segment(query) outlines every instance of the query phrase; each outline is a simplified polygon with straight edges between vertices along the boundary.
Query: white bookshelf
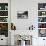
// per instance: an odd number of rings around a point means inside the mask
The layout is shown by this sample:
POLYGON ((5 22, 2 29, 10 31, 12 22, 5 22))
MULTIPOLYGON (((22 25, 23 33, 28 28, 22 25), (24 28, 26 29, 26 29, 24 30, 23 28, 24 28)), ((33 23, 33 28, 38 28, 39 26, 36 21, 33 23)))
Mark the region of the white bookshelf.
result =
POLYGON ((40 3, 39 8, 38 8, 38 19, 40 18, 41 19, 42 18, 42 19, 45 18, 44 20, 41 21, 42 20, 38 21, 39 24, 43 24, 46 23, 46 18, 45 17, 46 17, 46 7, 45 7, 46 6, 45 4, 46 4, 46 3, 40 3), (43 8, 44 6, 45 8, 43 8), (43 5, 44 4, 44 5, 43 5), (42 6, 41 6, 42 5, 42 6), (45 6, 44 5, 45 5, 45 6), (41 8, 42 8, 42 9, 41 8), (45 20, 45 21, 44 21, 45 20))
POLYGON ((46 35, 41 33, 41 32, 45 31, 46 33, 46 3, 39 3, 38 6, 38 27, 39 37, 46 37, 46 35))
MULTIPOLYGON (((8 22, 9 24, 8 19, 9 19, 8 16, 8 3, 0 3, 0 27, 2 30, 1 31, 3 30, 4 31, 4 30, 7 31, 7 32, 5 32, 5 36, 8 38, 8 22), (5 29, 1 28, 3 27, 4 24, 5 29), (7 33, 7 37, 6 35, 7 33), (5 8, 5 6, 6 6, 6 7, 5 8)), ((1 33, 1 32, 0 32, 0 33, 1 33)), ((3 32, 3 33, 4 33, 4 32, 3 32)))

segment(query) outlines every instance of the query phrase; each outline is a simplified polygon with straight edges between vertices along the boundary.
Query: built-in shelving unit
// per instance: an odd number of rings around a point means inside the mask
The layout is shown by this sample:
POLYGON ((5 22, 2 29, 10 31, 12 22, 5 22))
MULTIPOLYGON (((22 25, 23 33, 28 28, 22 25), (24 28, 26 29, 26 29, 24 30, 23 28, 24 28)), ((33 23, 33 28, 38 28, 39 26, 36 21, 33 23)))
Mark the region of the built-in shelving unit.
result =
POLYGON ((0 30, 0 35, 5 35, 5 37, 8 37, 8 3, 0 3, 0 28, 1 32, 0 30))
POLYGON ((39 36, 42 37, 46 37, 46 3, 38 3, 38 26, 39 36), (44 32, 44 33, 43 34, 43 32, 44 32))

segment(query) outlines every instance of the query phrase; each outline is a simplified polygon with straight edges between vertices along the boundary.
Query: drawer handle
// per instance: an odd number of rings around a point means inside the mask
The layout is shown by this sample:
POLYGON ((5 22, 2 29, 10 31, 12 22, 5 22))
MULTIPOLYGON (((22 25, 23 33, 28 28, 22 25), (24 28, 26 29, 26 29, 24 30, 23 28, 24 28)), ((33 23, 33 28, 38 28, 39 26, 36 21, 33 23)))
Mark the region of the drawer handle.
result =
POLYGON ((44 38, 43 40, 45 40, 44 38))
POLYGON ((3 40, 2 38, 1 40, 3 40))

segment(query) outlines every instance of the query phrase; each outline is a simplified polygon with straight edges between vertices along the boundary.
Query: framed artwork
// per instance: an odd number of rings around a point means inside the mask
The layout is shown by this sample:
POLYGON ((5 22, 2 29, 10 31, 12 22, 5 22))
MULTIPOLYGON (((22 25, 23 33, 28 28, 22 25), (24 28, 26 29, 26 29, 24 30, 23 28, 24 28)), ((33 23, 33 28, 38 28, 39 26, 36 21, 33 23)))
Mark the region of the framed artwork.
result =
POLYGON ((17 14, 17 19, 28 19, 28 11, 18 11, 17 14))

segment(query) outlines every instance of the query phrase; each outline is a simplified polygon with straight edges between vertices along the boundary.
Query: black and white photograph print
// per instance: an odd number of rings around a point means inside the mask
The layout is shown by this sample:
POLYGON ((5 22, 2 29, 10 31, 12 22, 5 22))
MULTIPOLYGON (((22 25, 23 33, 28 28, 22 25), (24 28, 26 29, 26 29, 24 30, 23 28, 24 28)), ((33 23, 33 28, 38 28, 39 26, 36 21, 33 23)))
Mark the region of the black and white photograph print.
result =
POLYGON ((28 19, 28 11, 18 11, 17 14, 17 19, 28 19))

